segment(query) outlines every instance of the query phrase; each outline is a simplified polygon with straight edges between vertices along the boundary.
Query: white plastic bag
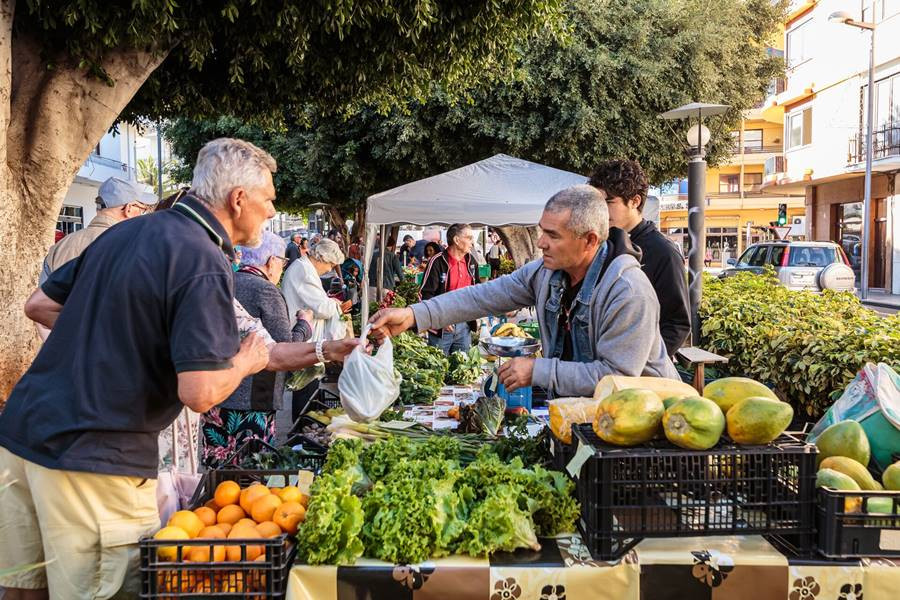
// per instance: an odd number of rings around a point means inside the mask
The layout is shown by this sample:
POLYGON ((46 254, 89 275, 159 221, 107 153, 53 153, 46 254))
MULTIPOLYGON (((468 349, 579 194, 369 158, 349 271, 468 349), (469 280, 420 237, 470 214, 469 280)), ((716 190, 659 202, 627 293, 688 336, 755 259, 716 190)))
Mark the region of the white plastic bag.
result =
POLYGON ((393 350, 391 341, 388 337, 375 354, 370 355, 365 352, 366 337, 371 327, 367 324, 361 333, 359 346, 353 350, 345 360, 343 368, 338 380, 338 387, 342 405, 348 416, 357 422, 369 422, 378 418, 384 410, 394 403, 399 396, 402 377, 395 371, 393 363, 393 350))

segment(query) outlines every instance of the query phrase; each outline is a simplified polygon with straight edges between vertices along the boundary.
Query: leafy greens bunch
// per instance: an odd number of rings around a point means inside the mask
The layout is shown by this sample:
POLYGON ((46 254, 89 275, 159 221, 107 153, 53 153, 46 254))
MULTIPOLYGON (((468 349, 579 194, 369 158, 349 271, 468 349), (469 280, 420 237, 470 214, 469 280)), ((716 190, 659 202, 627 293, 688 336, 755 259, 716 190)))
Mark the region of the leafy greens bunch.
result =
POLYGON ((572 530, 580 510, 572 495, 574 486, 564 475, 538 467, 526 468, 518 457, 506 464, 486 446, 468 466, 460 466, 460 444, 451 437, 435 436, 422 442, 400 437, 379 441, 366 447, 354 441, 335 441, 322 475, 313 486, 310 513, 298 532, 300 555, 308 564, 352 564, 361 554, 396 563, 413 563, 451 554, 483 555, 522 548, 540 549, 537 538, 572 530), (368 486, 359 485, 360 480, 369 482, 368 486))
POLYGON ((402 376, 399 401, 403 404, 425 404, 433 402, 438 397, 449 367, 448 360, 439 349, 431 347, 422 338, 408 332, 392 338, 395 368, 402 376))

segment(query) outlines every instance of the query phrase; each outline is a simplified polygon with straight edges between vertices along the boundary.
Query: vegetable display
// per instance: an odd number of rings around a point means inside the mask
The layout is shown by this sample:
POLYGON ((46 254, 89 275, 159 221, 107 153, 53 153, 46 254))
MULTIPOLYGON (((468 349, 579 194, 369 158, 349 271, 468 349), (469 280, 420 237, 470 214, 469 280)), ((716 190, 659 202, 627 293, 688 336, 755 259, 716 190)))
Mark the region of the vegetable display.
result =
POLYGON ((459 432, 482 433, 491 436, 496 436, 501 427, 506 407, 506 401, 498 395, 491 397, 481 397, 473 404, 461 406, 459 410, 459 424, 458 428, 459 432))
POLYGON ((487 445, 468 466, 462 466, 463 446, 455 437, 434 434, 423 441, 397 436, 364 447, 359 440, 338 440, 333 444, 322 475, 313 484, 308 516, 298 532, 300 558, 309 564, 351 564, 362 555, 398 563, 414 563, 449 554, 480 556, 521 548, 540 549, 537 536, 550 536, 572 530, 579 513, 571 481, 563 475, 540 467, 526 468, 518 457, 506 463, 487 445))
POLYGON ((468 352, 456 351, 449 355, 449 369, 444 382, 449 385, 468 385, 473 383, 481 376, 481 355, 477 346, 471 348, 468 352))
POLYGON ((392 338, 395 368, 404 376, 400 386, 400 393, 399 402, 403 404, 425 404, 430 403, 437 399, 449 368, 448 360, 439 349, 428 346, 425 340, 409 332, 406 332, 392 338))

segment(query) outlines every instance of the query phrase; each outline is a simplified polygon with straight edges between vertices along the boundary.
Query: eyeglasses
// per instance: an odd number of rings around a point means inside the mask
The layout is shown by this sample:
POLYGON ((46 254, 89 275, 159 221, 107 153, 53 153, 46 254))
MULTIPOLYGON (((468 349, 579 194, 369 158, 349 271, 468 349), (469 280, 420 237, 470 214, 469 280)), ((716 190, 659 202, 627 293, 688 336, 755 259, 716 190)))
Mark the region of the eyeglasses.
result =
POLYGON ((272 258, 275 258, 282 262, 282 266, 286 266, 289 261, 289 259, 285 257, 282 256, 272 255, 272 258))

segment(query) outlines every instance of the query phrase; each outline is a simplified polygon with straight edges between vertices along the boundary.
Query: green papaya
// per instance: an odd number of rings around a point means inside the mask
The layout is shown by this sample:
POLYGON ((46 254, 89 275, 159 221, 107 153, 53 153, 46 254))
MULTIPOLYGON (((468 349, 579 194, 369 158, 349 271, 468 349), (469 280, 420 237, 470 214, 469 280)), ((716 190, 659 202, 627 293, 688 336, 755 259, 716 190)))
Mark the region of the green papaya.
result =
POLYGON ((816 487, 824 487, 839 490, 860 490, 860 487, 853 478, 839 471, 828 468, 822 468, 817 472, 816 481, 816 487))
POLYGON ((651 440, 658 431, 664 410, 664 406, 658 395, 650 390, 640 389, 626 389, 613 393, 600 401, 593 423, 593 428, 598 437, 611 444, 623 446, 637 445, 651 440))
POLYGON ((842 456, 853 459, 864 466, 868 465, 870 458, 870 447, 868 439, 862 427, 858 422, 851 420, 845 420, 831 425, 822 432, 814 442, 819 452, 817 459, 817 467, 825 459, 832 456, 842 456))
POLYGON ((793 409, 789 404, 766 397, 750 397, 739 401, 730 408, 726 415, 727 428, 729 437, 738 444, 753 445, 767 444, 777 438, 788 426, 793 418, 793 409))
POLYGON ((711 400, 700 397, 688 397, 671 404, 664 413, 662 421, 663 428, 667 439, 674 444, 682 448, 700 450, 709 449, 717 444, 725 428, 725 418, 718 406, 711 400))
MULTIPOLYGON (((900 514, 900 502, 898 502, 898 507, 894 507, 894 499, 890 497, 872 497, 867 500, 865 508, 865 513, 872 514, 895 515, 900 514)), ((865 523, 876 527, 891 527, 896 525, 900 525, 900 519, 887 518, 887 519, 870 520, 865 523)))
POLYGON ((687 397, 685 396, 674 396, 663 399, 663 404, 665 409, 668 409, 677 402, 687 397))
POLYGON ((883 490, 882 486, 875 480, 864 466, 856 460, 842 456, 832 456, 824 459, 821 463, 821 468, 826 469, 833 469, 851 477, 859 486, 863 490, 883 490))
POLYGON ((882 478, 882 482, 886 490, 900 491, 900 461, 898 461, 888 467, 884 472, 882 478))
POLYGON ((721 409, 726 415, 729 409, 740 401, 752 397, 760 397, 778 400, 777 396, 765 385, 752 379, 741 377, 726 377, 712 382, 704 388, 703 396, 715 402, 721 409))

